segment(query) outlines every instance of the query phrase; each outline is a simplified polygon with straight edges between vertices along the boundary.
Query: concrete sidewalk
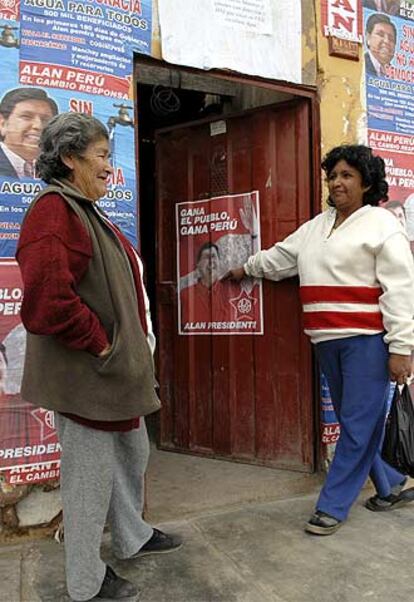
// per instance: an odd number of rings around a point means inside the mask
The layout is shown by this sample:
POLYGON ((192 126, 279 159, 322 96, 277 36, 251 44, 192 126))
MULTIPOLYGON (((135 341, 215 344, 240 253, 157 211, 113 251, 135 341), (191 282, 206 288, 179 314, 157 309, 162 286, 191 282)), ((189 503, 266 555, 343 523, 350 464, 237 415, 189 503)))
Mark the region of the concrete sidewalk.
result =
MULTIPOLYGON (((304 534, 303 527, 313 508, 321 476, 299 474, 159 452, 154 452, 149 474, 149 519, 165 530, 182 534, 186 543, 179 551, 166 555, 150 556, 134 561, 118 561, 111 556, 109 535, 104 539, 103 556, 120 574, 137 584, 141 591, 140 602, 365 602, 407 602, 414 599, 413 555, 414 543, 414 503, 393 512, 373 513, 364 508, 362 502, 372 491, 367 490, 354 507, 347 523, 334 535, 325 538, 304 534)), ((69 602, 65 586, 63 545, 49 540, 0 547, 0 602, 69 602)))

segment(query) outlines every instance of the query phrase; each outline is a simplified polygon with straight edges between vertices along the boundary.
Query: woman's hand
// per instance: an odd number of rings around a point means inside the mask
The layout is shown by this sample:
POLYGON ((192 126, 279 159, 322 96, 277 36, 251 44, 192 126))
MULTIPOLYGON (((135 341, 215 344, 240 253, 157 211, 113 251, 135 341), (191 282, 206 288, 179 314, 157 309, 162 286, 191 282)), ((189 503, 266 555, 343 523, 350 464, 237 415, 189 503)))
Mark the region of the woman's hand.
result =
POLYGON ((389 357, 389 373, 391 381, 396 381, 400 385, 404 384, 411 375, 412 374, 411 361, 411 356, 402 355, 391 353, 389 357))
POLYGON ((99 358, 105 358, 110 353, 111 349, 111 345, 108 343, 105 347, 98 355, 99 358))
POLYGON ((239 282, 240 281, 244 278, 246 277, 246 275, 243 267, 238 267, 240 268, 235 268, 228 271, 221 279, 222 280, 231 280, 239 282))

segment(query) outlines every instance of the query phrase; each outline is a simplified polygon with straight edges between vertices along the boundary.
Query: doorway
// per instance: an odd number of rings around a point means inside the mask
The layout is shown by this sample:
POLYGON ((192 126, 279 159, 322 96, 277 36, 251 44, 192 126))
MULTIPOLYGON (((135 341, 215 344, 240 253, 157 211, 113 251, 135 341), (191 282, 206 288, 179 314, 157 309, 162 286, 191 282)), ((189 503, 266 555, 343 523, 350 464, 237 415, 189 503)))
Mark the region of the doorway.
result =
POLYGON ((140 63, 136 67, 139 145, 139 214, 141 250, 146 266, 148 288, 158 341, 157 364, 163 407, 161 414, 148 419, 150 434, 163 449, 310 472, 314 469, 315 422, 311 351, 303 334, 296 281, 288 281, 278 284, 263 283, 263 334, 183 336, 179 331, 180 284, 177 263, 176 204, 231 195, 257 193, 260 205, 262 244, 264 248, 283 238, 312 215, 315 201, 314 171, 313 108, 308 96, 304 98, 281 86, 272 89, 159 64, 155 61, 140 63))

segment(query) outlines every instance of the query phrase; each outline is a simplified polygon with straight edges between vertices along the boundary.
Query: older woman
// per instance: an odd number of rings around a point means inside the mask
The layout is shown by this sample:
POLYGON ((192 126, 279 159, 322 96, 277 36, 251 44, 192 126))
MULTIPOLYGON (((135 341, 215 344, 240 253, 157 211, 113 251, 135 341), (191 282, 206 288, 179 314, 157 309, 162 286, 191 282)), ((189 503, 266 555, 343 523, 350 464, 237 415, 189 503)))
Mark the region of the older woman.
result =
POLYGON ((370 473, 378 493, 365 504, 371 510, 387 510, 399 506, 414 498, 401 490, 407 479, 382 461, 379 452, 385 417, 390 378, 402 384, 411 373, 410 355, 414 347, 414 267, 407 236, 397 219, 389 212, 377 206, 380 200, 386 200, 388 188, 383 159, 373 155, 369 147, 345 144, 330 151, 321 165, 327 175, 330 208, 304 224, 283 241, 250 257, 244 266, 231 271, 228 277, 239 280, 246 275, 277 280, 299 274, 305 329, 315 346, 320 365, 327 378, 341 430, 333 461, 316 505, 316 510, 304 529, 311 533, 327 536, 336 531, 347 517, 350 509, 370 473))
POLYGON ((62 448, 61 469, 61 488, 64 518, 67 585, 72 599, 80 601, 105 598, 120 599, 138 594, 135 585, 117 576, 100 558, 100 545, 106 519, 110 522, 114 551, 118 557, 124 559, 151 553, 169 551, 180 547, 180 539, 155 530, 142 519, 143 479, 148 457, 148 441, 143 416, 158 409, 160 405, 155 392, 152 355, 154 343, 147 298, 142 279, 142 264, 134 248, 96 205, 96 201, 106 194, 108 177, 112 174, 107 130, 97 119, 83 114, 67 113, 53 118, 42 133, 37 169, 39 176, 49 185, 33 201, 23 223, 17 254, 24 285, 24 297, 21 316, 28 333, 22 396, 32 403, 55 411, 58 433, 62 448))

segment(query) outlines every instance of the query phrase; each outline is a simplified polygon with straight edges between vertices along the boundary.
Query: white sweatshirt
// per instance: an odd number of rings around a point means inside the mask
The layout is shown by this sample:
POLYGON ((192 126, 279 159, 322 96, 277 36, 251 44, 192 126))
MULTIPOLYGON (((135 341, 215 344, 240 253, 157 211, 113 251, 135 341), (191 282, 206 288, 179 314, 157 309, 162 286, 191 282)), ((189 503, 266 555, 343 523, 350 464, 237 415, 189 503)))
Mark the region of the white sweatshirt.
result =
POLYGON ((409 355, 414 348, 414 264, 407 236, 396 217, 386 209, 366 205, 356 211, 336 229, 332 230, 336 216, 336 210, 331 208, 305 223, 283 241, 250 257, 244 267, 246 274, 255 277, 264 277, 276 281, 299 274, 300 292, 304 313, 305 332, 310 336, 313 343, 365 334, 370 335, 386 331, 385 339, 391 353, 409 355))

